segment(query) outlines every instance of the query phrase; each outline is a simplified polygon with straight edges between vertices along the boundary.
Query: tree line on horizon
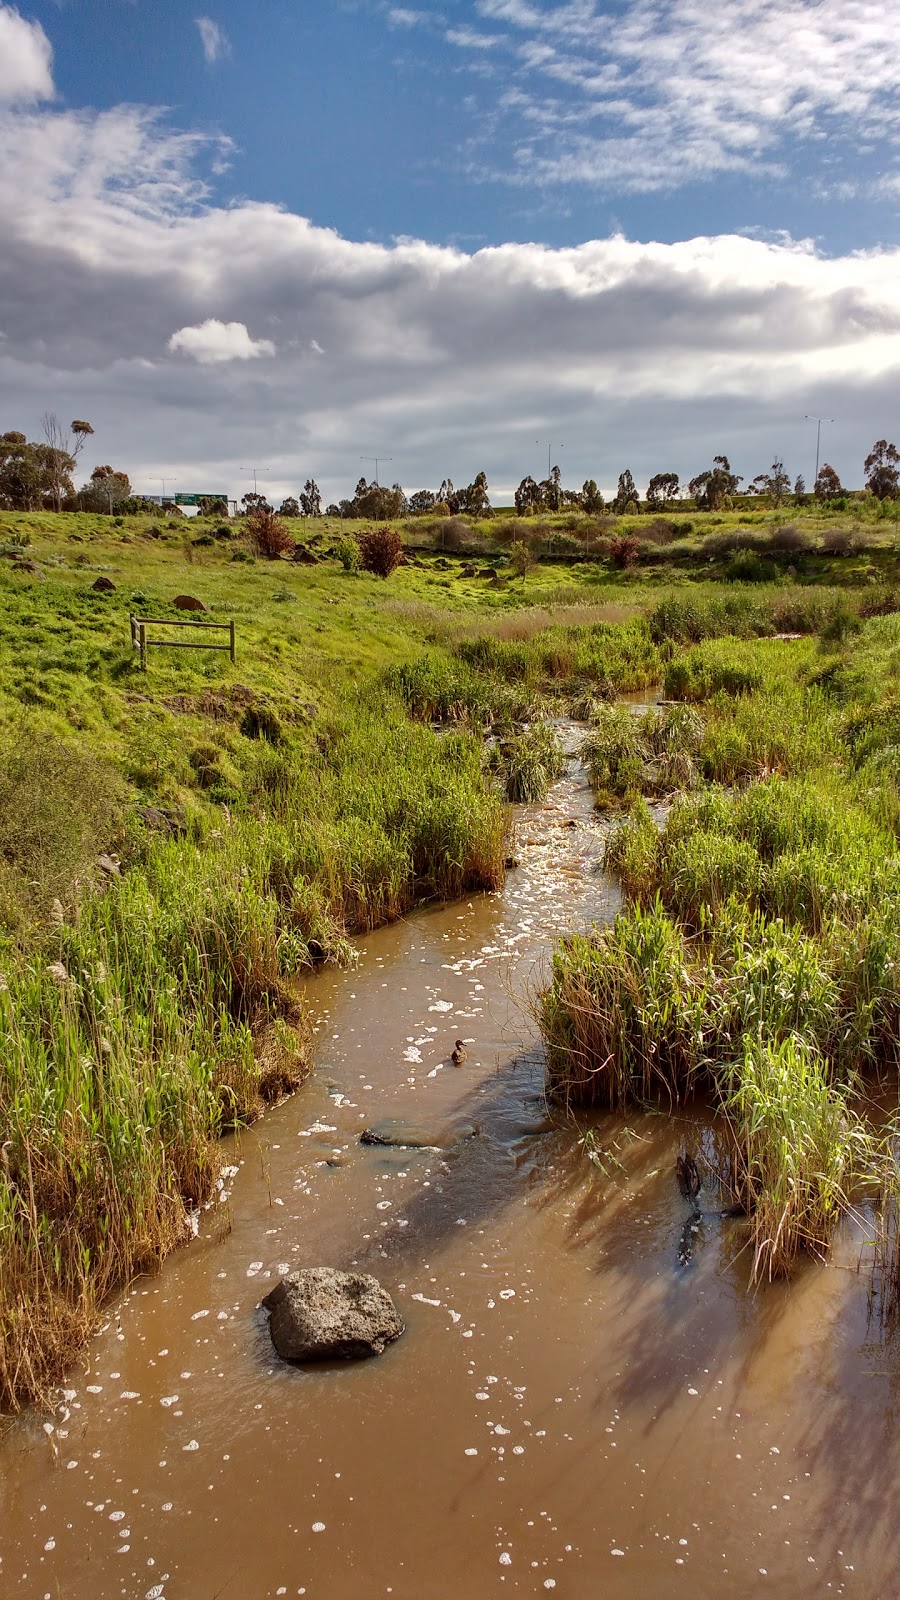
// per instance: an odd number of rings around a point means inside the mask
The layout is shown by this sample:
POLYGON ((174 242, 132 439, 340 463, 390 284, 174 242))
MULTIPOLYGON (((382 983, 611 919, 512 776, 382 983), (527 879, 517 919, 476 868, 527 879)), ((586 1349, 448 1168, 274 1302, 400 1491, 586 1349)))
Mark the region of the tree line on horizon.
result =
MULTIPOLYGON (((520 515, 579 510, 588 515, 660 513, 689 499, 698 510, 717 511, 729 507, 740 494, 759 498, 775 508, 788 503, 839 502, 848 494, 833 466, 823 463, 810 494, 801 475, 792 482, 780 458, 740 489, 745 480, 733 471, 726 455, 716 455, 711 466, 683 484, 674 470, 655 473, 642 498, 629 468, 619 475, 615 495, 607 501, 594 479, 587 479, 578 490, 563 487, 559 466, 553 466, 544 480, 524 476, 515 492, 515 508, 520 515)), ((88 511, 126 514, 147 509, 145 498, 133 495, 128 474, 107 464, 93 468, 89 481, 76 491, 74 480, 78 457, 94 430, 89 422, 77 418, 65 429, 50 411, 42 419, 43 440, 30 443, 23 432, 10 431, 0 435, 0 509, 24 511, 88 511)), ((486 473, 481 470, 467 486, 456 488, 448 476, 436 490, 419 489, 407 496, 399 482, 387 487, 360 477, 352 497, 327 506, 325 515, 383 522, 403 516, 490 516, 492 512, 486 473)), ((864 460, 865 492, 881 501, 900 499, 900 453, 894 444, 880 438, 864 460)), ((285 517, 321 517, 322 497, 315 479, 308 478, 300 495, 285 497, 278 511, 285 517)), ((244 514, 271 508, 265 496, 255 491, 241 497, 244 514)), ((203 502, 200 510, 227 516, 226 502, 203 502)))

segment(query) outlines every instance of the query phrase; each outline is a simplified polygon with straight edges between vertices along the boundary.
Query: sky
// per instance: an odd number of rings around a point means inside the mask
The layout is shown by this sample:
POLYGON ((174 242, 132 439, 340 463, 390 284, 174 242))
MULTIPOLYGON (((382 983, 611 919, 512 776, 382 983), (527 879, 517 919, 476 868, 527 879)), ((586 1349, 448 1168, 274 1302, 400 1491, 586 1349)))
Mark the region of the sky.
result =
POLYGON ((0 425, 38 438, 43 412, 88 418, 96 431, 79 466, 107 462, 129 472, 136 491, 247 491, 253 478, 276 500, 315 476, 327 500, 350 494, 360 473, 416 488, 486 472, 496 501, 508 500, 522 475, 544 476, 549 452, 571 487, 592 476, 608 491, 626 466, 641 485, 657 470, 692 476, 723 452, 747 480, 782 456, 790 474, 814 477, 817 417, 822 417, 822 454, 853 487, 876 437, 900 437, 900 53, 888 0, 460 0, 402 5, 378 0, 34 0, 18 8, 0 3, 0 425))

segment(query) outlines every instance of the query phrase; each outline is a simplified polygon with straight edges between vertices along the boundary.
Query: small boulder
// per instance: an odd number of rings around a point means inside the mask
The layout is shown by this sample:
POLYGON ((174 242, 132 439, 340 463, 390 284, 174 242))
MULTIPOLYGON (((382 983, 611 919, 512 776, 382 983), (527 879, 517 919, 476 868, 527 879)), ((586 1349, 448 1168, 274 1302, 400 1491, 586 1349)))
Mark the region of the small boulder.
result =
POLYGON ((322 1360, 353 1360, 378 1355, 404 1332, 404 1326, 391 1297, 376 1278, 369 1275, 324 1267, 302 1269, 287 1276, 263 1299, 262 1305, 270 1314, 269 1330, 276 1352, 285 1360, 299 1362, 322 1360))
POLYGON ((42 570, 36 562, 28 558, 21 558, 15 560, 12 565, 12 570, 27 573, 41 578, 45 575, 42 570))
POLYGON ((361 1145, 417 1149, 438 1149, 449 1150, 474 1137, 478 1131, 472 1124, 464 1124, 453 1129, 436 1130, 423 1127, 403 1119, 386 1118, 367 1128, 360 1135, 361 1145))
POLYGON ((187 830, 186 814, 183 807, 173 807, 165 811, 151 805, 137 806, 137 813, 149 829, 178 837, 186 836, 187 830))
POLYGON ((97 865, 106 876, 111 877, 119 877, 121 874, 118 860, 106 853, 101 853, 97 859, 97 865))
POLYGON ((171 603, 174 607, 180 610, 195 612, 207 612, 209 607, 197 597, 189 595, 177 595, 171 603))
POLYGON ((319 557, 306 545, 298 541, 294 547, 291 557, 292 562, 299 564, 313 565, 319 563, 319 557))
POLYGON ((104 576, 99 576, 92 585, 92 591, 100 593, 110 593, 116 591, 116 586, 112 580, 104 576))

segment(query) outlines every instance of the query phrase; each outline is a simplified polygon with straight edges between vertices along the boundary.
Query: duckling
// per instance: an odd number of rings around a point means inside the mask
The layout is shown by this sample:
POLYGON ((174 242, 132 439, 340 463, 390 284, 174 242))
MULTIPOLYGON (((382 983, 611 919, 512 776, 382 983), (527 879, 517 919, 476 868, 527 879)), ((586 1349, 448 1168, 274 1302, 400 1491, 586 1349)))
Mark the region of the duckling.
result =
POLYGON ((451 1053, 451 1059, 455 1066, 459 1067, 467 1061, 468 1053, 464 1041, 457 1038, 453 1051, 451 1053))
POLYGON ((681 1191, 689 1200, 695 1200, 701 1187, 701 1178, 697 1163, 689 1153, 680 1153, 676 1158, 676 1174, 681 1191))

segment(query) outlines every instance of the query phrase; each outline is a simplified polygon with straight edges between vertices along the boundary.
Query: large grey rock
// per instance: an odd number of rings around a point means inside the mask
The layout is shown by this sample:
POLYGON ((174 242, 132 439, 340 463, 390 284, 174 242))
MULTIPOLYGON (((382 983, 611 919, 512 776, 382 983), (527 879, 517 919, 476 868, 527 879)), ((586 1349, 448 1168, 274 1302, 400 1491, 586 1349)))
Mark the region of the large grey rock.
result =
POLYGON ((451 1149, 476 1136, 477 1128, 470 1124, 464 1124, 455 1128, 440 1130, 424 1127, 404 1119, 386 1118, 364 1129, 360 1136, 362 1145, 428 1149, 451 1149))
POLYGON ((404 1333, 404 1325, 389 1294, 374 1276, 326 1267, 302 1269, 287 1276, 262 1300, 263 1307, 270 1312, 270 1333, 277 1353, 287 1361, 304 1362, 328 1359, 359 1359, 382 1354, 387 1345, 404 1333))

